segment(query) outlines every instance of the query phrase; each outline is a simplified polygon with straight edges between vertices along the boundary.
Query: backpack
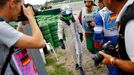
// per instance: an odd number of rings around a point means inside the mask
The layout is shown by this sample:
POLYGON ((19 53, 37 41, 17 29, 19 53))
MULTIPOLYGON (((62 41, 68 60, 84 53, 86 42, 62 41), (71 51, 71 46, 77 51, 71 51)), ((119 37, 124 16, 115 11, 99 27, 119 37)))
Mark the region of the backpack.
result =
MULTIPOLYGON (((120 22, 121 25, 120 28, 118 40, 119 48, 119 55, 121 59, 126 60, 130 60, 130 59, 126 51, 125 42, 125 31, 126 25, 130 20, 134 19, 134 1, 133 4, 129 5, 122 16, 120 22)), ((133 73, 128 73, 121 70, 121 75, 134 75, 134 73, 132 74, 133 73)))

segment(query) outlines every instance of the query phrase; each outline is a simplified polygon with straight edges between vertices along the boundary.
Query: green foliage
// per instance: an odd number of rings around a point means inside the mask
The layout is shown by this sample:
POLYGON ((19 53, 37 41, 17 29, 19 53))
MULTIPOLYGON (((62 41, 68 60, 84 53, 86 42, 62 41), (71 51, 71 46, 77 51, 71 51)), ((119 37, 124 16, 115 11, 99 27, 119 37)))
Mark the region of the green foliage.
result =
POLYGON ((53 68, 49 70, 48 69, 48 74, 51 75, 73 75, 73 72, 68 70, 68 69, 64 67, 65 63, 57 64, 55 60, 51 58, 48 57, 46 60, 47 62, 46 67, 52 66, 51 67, 53 68))
POLYGON ((51 71, 49 75, 73 75, 72 71, 69 71, 65 68, 63 67, 59 67, 57 68, 53 71, 51 71))
POLYGON ((47 62, 46 66, 54 65, 56 61, 57 60, 55 60, 51 58, 47 58, 46 60, 47 62))

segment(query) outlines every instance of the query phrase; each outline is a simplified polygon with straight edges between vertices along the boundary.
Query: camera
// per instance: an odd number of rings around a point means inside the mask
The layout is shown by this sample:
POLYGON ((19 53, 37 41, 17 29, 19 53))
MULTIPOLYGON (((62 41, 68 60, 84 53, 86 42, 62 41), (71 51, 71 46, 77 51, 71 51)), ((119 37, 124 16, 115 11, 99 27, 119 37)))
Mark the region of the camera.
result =
MULTIPOLYGON (((112 56, 117 57, 118 57, 118 54, 115 47, 112 45, 111 41, 106 42, 101 48, 101 51, 112 56)), ((104 58, 103 56, 98 53, 97 53, 92 57, 93 61, 94 59, 95 65, 99 65, 99 63, 101 63, 104 58)))
MULTIPOLYGON (((24 15, 23 8, 21 6, 21 11, 19 16, 18 17, 18 21, 24 21, 28 20, 26 16, 24 15)), ((36 14, 33 16, 37 16, 39 12, 37 9, 33 8, 34 7, 30 4, 24 4, 25 7, 31 6, 33 10, 33 12, 36 14)))

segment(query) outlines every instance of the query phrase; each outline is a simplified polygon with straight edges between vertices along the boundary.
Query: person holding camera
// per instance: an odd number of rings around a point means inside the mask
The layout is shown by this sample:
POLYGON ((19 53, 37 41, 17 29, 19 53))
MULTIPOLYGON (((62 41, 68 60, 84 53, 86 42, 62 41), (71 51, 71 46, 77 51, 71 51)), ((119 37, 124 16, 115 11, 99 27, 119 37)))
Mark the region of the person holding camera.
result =
MULTIPOLYGON (((116 14, 112 12, 106 7, 105 7, 99 11, 95 17, 95 21, 94 19, 95 23, 94 32, 94 38, 93 36, 94 42, 94 46, 99 49, 101 49, 100 46, 101 48, 102 44, 107 43, 105 42, 111 41, 112 45, 116 46, 117 45, 118 33, 117 26, 115 22, 116 20, 116 14)), ((116 67, 112 66, 107 66, 109 73, 109 75, 118 75, 118 69, 116 67)), ((99 2, 102 2, 102 0, 99 0, 99 2)))
POLYGON ((78 16, 79 21, 82 26, 84 33, 84 37, 86 41, 86 46, 89 52, 93 53, 92 54, 96 53, 96 50, 94 49, 93 40, 93 36, 94 30, 93 32, 94 24, 94 18, 96 14, 98 11, 98 10, 95 4, 94 5, 94 0, 84 0, 84 5, 85 5, 80 12, 78 16))
POLYGON ((119 57, 116 57, 109 54, 105 53, 101 51, 98 53, 101 54, 104 58, 102 62, 102 63, 107 65, 111 65, 115 66, 119 68, 119 75, 134 75, 134 50, 133 52, 134 46, 133 48, 134 44, 134 39, 132 38, 134 38, 133 34, 134 30, 134 25, 133 27, 134 21, 133 22, 134 16, 134 8, 133 10, 134 6, 134 0, 103 0, 105 4, 108 8, 110 10, 116 13, 117 15, 118 13, 118 16, 116 20, 119 25, 120 28, 119 33, 118 44, 119 46, 118 51, 119 57), (118 6, 118 7, 116 6, 117 4, 118 6))
MULTIPOLYGON (((11 47, 26 48, 43 48, 45 45, 45 43, 41 32, 38 26, 37 25, 36 21, 34 17, 34 13, 32 8, 33 7, 29 6, 26 8, 23 4, 23 0, 0 0, 0 74, 3 75, 14 75, 13 70, 12 70, 10 65, 8 63, 6 70, 5 69, 5 74, 2 73, 3 71, 4 66, 6 58, 7 58, 8 54, 11 49, 10 49, 11 47), (11 21, 17 21, 18 19, 18 17, 22 11, 23 10, 24 13, 28 20, 30 24, 30 26, 32 30, 32 35, 30 36, 22 33, 14 29, 9 23, 11 21), (21 9, 22 7, 22 10, 21 9)), ((10 63, 13 67, 14 68, 15 68, 14 65, 13 66, 11 61, 10 63)))

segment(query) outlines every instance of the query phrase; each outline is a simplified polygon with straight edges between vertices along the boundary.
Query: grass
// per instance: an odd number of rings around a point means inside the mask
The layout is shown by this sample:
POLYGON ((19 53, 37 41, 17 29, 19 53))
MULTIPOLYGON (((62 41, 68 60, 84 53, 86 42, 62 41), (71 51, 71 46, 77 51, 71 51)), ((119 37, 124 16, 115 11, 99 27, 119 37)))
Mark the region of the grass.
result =
POLYGON ((64 56, 66 54, 62 52, 57 52, 60 56, 64 56))
POLYGON ((55 64, 54 67, 57 68, 61 67, 65 65, 65 63, 60 63, 62 64, 55 64))
POLYGON ((49 66, 55 64, 56 60, 55 60, 51 58, 47 58, 46 61, 47 62, 46 66, 49 66))
MULTIPOLYGON (((49 75, 74 75, 72 71, 71 71, 65 67, 63 66, 67 63, 64 62, 60 63, 56 63, 58 62, 54 59, 56 58, 52 56, 47 56, 46 59, 47 62, 46 67, 48 74, 49 75)), ((63 56, 63 54, 61 53, 57 53, 60 55, 58 56, 63 56)))
POLYGON ((62 67, 56 67, 55 70, 50 72, 50 75, 73 75, 73 73, 72 72, 67 70, 66 68, 62 67))
POLYGON ((82 1, 84 0, 73 0, 70 2, 77 2, 82 1))

